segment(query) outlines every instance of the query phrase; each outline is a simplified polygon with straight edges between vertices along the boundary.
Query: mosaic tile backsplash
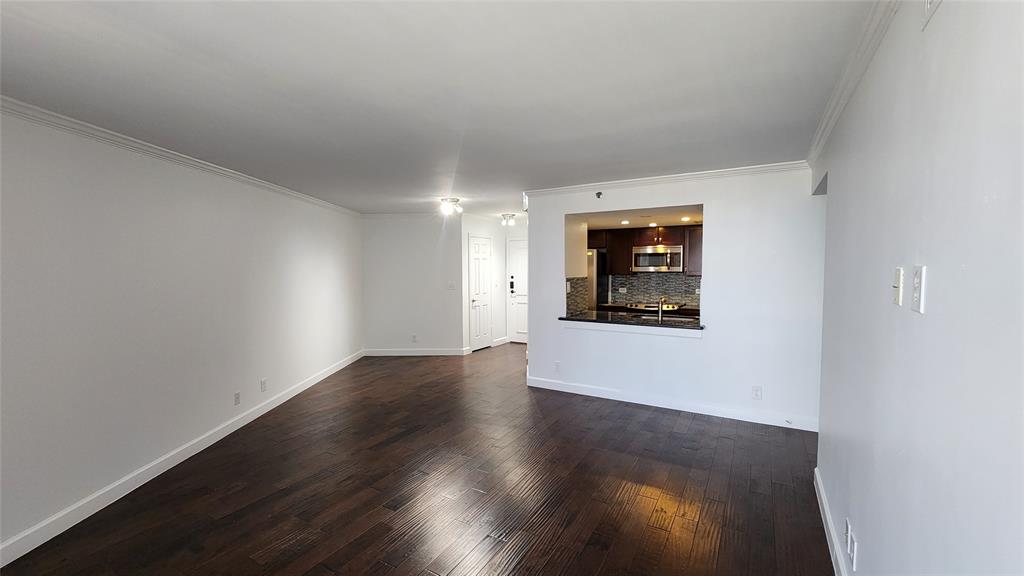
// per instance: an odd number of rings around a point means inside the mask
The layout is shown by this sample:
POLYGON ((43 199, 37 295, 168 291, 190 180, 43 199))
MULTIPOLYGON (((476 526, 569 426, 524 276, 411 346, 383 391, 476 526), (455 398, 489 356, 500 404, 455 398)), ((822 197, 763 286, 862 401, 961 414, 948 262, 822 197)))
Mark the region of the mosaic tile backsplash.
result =
POLYGON ((566 314, 571 315, 586 311, 588 307, 588 277, 573 277, 566 279, 570 286, 570 290, 566 297, 566 314))
POLYGON ((611 290, 610 296, 612 304, 649 303, 657 302, 662 296, 667 296, 670 303, 677 303, 699 308, 700 302, 700 295, 695 293, 700 287, 701 276, 690 276, 680 273, 666 273, 642 272, 629 275, 611 276, 611 290), (626 288, 626 293, 620 293, 619 288, 626 288))

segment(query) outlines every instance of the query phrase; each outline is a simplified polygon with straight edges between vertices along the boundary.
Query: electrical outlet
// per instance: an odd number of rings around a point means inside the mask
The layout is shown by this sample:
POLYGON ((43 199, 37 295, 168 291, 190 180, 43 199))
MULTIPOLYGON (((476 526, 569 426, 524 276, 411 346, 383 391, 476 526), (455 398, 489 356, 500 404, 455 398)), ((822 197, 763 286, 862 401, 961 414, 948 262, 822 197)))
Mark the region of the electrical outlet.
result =
POLYGON ((567 280, 565 283, 565 288, 566 294, 569 294, 571 291, 571 285, 569 281, 567 280))
POLYGON ((268 383, 267 378, 261 378, 260 381, 260 391, 262 392, 266 392, 268 388, 268 383))
POLYGON ((234 405, 236 406, 240 405, 240 392, 235 392, 234 395, 234 405))
POLYGON ((763 400, 763 386, 752 386, 752 400, 763 400))
POLYGON ((416 343, 418 340, 418 338, 417 334, 411 334, 410 338, 411 342, 416 343))
POLYGON ((696 288, 695 290, 695 294, 698 295, 702 294, 701 293, 701 289, 700 288, 696 288))
POLYGON ((626 294, 627 292, 627 288, 621 287, 619 289, 618 287, 618 292, 622 294, 626 294))
POLYGON ((555 361, 553 365, 554 370, 556 374, 559 373, 560 373, 560 361, 555 361))
POLYGON ((923 314, 925 313, 926 277, 927 267, 923 265, 914 267, 912 302, 912 307, 913 311, 923 314))

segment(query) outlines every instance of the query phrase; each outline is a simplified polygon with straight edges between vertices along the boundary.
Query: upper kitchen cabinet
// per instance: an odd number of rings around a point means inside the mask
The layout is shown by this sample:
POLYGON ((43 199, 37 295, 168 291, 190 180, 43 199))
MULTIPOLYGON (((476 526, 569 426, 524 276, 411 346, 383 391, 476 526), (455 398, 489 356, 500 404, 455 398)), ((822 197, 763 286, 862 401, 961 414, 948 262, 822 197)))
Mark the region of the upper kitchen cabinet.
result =
POLYGON ((629 275, 632 271, 632 249, 634 245, 634 233, 633 229, 619 229, 615 230, 606 230, 606 244, 607 252, 608 274, 613 275, 629 275))
POLYGON ((634 246, 655 246, 659 245, 678 246, 683 245, 685 241, 685 227, 681 226, 674 226, 664 227, 660 226, 658 227, 651 227, 634 229, 634 246))
POLYGON ((659 240, 658 244, 672 246, 677 246, 684 245, 685 241, 686 229, 689 227, 679 226, 671 226, 669 227, 659 227, 659 240))
POLYGON ((650 227, 646 228, 639 228, 633 229, 633 233, 634 237, 633 242, 633 246, 654 246, 659 244, 658 240, 660 236, 660 227, 650 227))
POLYGON ((684 266, 685 274, 691 276, 698 276, 702 275, 702 226, 685 227, 686 243, 685 241, 686 258, 684 266))
POLYGON ((588 242, 587 249, 599 249, 607 247, 607 230, 588 230, 588 242))

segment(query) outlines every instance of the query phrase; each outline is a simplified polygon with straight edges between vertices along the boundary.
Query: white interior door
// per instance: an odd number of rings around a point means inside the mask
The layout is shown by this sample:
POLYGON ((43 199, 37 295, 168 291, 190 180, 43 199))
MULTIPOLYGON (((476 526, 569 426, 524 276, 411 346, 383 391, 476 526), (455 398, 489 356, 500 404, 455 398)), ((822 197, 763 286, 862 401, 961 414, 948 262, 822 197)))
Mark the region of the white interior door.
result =
POLYGON ((493 343, 492 326, 491 288, 492 284, 491 257, 491 238, 470 236, 469 241, 469 274, 470 308, 470 346, 473 351, 489 346, 493 343))
POLYGON ((527 343, 528 331, 528 240, 509 240, 508 263, 509 317, 509 328, 510 340, 514 342, 527 343))

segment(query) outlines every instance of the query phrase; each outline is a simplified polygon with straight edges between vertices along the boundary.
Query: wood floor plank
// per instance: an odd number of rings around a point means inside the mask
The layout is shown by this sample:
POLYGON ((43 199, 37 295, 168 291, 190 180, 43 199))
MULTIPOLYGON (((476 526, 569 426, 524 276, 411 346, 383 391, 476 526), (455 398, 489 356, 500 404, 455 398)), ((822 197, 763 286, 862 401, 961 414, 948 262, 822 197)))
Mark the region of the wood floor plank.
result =
POLYGON ((395 576, 594 574, 637 575, 658 574, 759 575, 832 573, 813 486, 817 436, 813 433, 526 387, 524 346, 510 344, 460 357, 367 357, 332 375, 6 567, 2 575, 147 575, 336 576, 340 574, 384 574, 395 576))

